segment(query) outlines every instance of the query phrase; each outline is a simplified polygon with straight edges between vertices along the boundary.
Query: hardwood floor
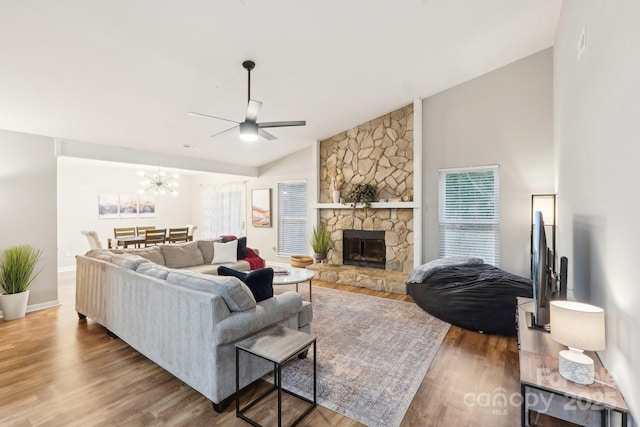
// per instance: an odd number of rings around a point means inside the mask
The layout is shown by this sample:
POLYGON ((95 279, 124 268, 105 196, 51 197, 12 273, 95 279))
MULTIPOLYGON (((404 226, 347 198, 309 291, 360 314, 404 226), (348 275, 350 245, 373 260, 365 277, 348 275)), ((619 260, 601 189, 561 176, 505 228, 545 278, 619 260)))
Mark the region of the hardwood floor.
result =
MULTIPOLYGON (((54 426, 123 425, 132 426, 177 425, 244 426, 248 424, 236 418, 233 403, 222 415, 213 411, 210 401, 119 340, 110 338, 103 327, 90 320, 79 321, 74 310, 74 273, 60 273, 59 296, 62 306, 27 314, 26 318, 8 322, 0 321, 0 426, 54 426)), ((452 326, 424 379, 403 421, 402 426, 498 426, 511 427, 519 425, 519 406, 495 406, 493 400, 498 393, 508 396, 519 392, 517 343, 515 338, 488 336, 452 326)), ((307 426, 356 426, 361 424, 319 406, 298 425, 307 426)), ((314 286, 324 286, 396 299, 411 301, 409 296, 384 293, 314 281, 314 286)), ((275 414, 274 408, 261 405, 253 415, 273 425, 275 414)), ((298 402, 285 402, 284 407, 292 410, 284 416, 294 417, 300 406, 298 402)), ((249 400, 266 385, 258 383, 242 397, 249 400)))

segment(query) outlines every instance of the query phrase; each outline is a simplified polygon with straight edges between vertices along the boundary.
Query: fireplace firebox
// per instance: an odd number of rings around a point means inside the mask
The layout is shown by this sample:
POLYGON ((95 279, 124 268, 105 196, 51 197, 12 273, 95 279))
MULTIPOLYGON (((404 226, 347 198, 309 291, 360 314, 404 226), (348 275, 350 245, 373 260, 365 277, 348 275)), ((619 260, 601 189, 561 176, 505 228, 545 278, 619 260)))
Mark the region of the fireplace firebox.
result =
POLYGON ((381 231, 351 230, 343 230, 343 264, 385 269, 386 259, 385 232, 381 231))

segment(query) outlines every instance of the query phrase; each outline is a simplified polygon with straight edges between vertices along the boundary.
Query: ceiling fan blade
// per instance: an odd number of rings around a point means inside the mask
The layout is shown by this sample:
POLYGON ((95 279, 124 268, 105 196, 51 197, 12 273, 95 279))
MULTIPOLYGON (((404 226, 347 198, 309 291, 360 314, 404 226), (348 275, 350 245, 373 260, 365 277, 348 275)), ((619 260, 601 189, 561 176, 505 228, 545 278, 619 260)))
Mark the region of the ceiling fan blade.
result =
POLYGON ((250 100, 247 107, 246 117, 246 121, 249 121, 256 122, 260 111, 262 106, 262 102, 254 100, 250 100))
POLYGON ((186 114, 193 116, 217 119, 234 123, 239 123, 239 122, 232 120, 220 117, 194 112, 190 111, 186 114))
POLYGON ((277 122, 270 122, 258 123, 258 126, 261 128, 282 127, 297 126, 302 126, 306 125, 306 121, 281 121, 277 122))
POLYGON ((212 139, 214 137, 221 136, 233 133, 238 131, 239 126, 234 126, 230 128, 222 131, 215 134, 211 135, 212 139))
POLYGON ((258 131, 259 135, 265 139, 271 141, 277 139, 275 136, 268 132, 264 130, 259 128, 258 131))

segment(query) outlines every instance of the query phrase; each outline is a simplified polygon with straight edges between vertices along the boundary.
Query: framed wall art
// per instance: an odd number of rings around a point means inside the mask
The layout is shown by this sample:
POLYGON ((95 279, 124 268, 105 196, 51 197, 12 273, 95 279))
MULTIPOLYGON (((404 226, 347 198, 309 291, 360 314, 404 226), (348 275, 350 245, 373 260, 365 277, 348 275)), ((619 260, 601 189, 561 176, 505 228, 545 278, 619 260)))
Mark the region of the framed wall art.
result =
POLYGON ((98 198, 99 198, 98 215, 100 219, 117 219, 119 215, 119 210, 118 195, 99 195, 98 198))
POLYGON ((138 218, 138 200, 137 196, 119 195, 119 202, 120 218, 138 218))
POLYGON ((254 189, 252 192, 252 225, 255 227, 271 227, 271 189, 254 189))

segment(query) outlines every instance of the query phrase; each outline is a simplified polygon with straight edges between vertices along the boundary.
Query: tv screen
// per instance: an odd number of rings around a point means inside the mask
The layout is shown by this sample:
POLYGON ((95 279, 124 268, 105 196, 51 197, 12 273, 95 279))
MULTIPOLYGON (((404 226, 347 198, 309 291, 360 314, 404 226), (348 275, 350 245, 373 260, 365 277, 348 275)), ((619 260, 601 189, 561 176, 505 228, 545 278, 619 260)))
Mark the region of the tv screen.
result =
POLYGON ((535 310, 534 317, 534 322, 536 327, 544 327, 549 324, 550 320, 549 301, 551 299, 549 258, 542 212, 536 211, 534 215, 533 246, 533 290, 535 310))

